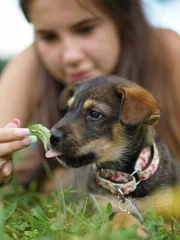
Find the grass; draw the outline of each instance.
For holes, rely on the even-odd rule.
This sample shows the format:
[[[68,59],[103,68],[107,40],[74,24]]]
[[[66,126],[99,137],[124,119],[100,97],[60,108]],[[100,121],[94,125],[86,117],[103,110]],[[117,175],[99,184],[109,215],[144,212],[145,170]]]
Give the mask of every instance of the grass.
[[[94,239],[103,240],[129,239],[134,240],[140,239],[135,234],[136,230],[135,227],[131,229],[121,229],[117,231],[111,231],[111,225],[109,221],[109,217],[112,211],[109,203],[105,209],[95,203],[97,207],[96,211],[92,212],[88,199],[82,204],[76,201],[72,201],[73,197],[71,188],[64,190],[64,192],[58,192],[51,195],[46,195],[32,190],[28,191],[23,190],[22,188],[14,183],[10,184],[12,185],[1,188],[0,195],[0,239],[6,240],[15,239],[21,239],[25,240],[27,239],[50,240],[79,240],[83,239],[88,240]],[[164,228],[164,222],[162,218],[156,216],[152,213],[147,214],[145,223],[151,234],[151,239],[155,240],[168,239],[176,240],[180,239],[180,223],[172,219],[170,229],[168,230]]]

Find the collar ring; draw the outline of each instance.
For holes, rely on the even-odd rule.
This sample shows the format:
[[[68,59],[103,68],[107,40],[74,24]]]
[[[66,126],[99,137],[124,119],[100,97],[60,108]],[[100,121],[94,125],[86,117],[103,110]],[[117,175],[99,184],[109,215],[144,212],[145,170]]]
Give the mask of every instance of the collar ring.
[[[113,187],[116,189],[114,190],[116,190],[118,195],[117,196],[119,200],[123,203],[125,202],[125,199],[124,194],[120,187],[117,185]]]
[[[140,170],[139,169],[135,169],[135,170],[131,175],[130,173],[130,178],[132,178],[135,174],[140,172]]]
[[[130,180],[133,176],[134,178],[134,175],[140,173],[140,170],[139,169],[135,169],[135,170],[130,176]],[[142,180],[138,180],[136,183],[136,186],[139,185],[139,184],[141,181]]]

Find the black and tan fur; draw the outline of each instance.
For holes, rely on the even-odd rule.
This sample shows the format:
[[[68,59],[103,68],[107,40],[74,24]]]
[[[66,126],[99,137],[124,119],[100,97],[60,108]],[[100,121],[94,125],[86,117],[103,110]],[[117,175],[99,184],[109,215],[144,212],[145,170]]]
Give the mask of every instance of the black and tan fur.
[[[59,157],[63,164],[70,168],[77,168],[95,163],[100,163],[101,168],[113,169],[131,174],[134,170],[135,163],[142,149],[148,146],[152,146],[154,140],[153,133],[153,127],[157,122],[160,116],[160,110],[154,97],[144,89],[134,83],[113,75],[111,76],[105,76],[73,84],[65,89],[61,95],[58,102],[58,106],[61,112],[64,116],[58,123],[54,125],[51,131],[51,147],[54,149],[63,153],[62,157]],[[138,185],[137,189],[128,196],[143,214],[153,202],[156,202],[156,207],[165,206],[172,203],[173,198],[171,198],[172,192],[171,187],[176,185],[179,181],[177,164],[164,144],[159,141],[155,141],[160,154],[160,164],[158,169],[154,175],[145,181],[143,181]],[[124,220],[127,228],[136,222],[132,216],[126,213],[119,211],[117,197],[100,186],[96,182],[94,172],[90,166],[87,184],[87,188],[89,192],[93,193],[102,204],[107,204],[110,200],[116,213],[113,222],[113,227],[118,228]],[[157,200],[162,193],[169,197],[167,202],[162,199],[158,206]]]

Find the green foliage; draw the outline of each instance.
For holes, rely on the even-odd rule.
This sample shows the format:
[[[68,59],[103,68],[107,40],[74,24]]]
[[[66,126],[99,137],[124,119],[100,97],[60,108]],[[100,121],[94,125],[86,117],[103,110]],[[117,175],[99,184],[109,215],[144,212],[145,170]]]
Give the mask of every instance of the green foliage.
[[[8,60],[0,60],[0,74],[1,72],[5,66],[8,62]]]
[[[94,201],[95,210],[91,208],[90,200],[86,199],[82,202],[72,201],[75,197],[76,192],[70,187],[62,192],[53,193],[52,195],[48,195],[36,192],[31,190],[27,191],[24,190],[15,184],[10,185],[12,186],[1,188],[0,197],[0,239],[6,240],[13,239],[20,239],[25,240],[29,239],[40,240],[83,240],[112,240],[127,239],[136,240],[140,239],[136,235],[136,228],[126,229],[121,229],[117,231],[111,231],[111,226],[109,218],[112,213],[112,207],[110,203],[104,208],[98,204],[95,198],[91,195],[91,202]],[[170,231],[166,229],[163,219],[154,215],[153,213],[147,214],[145,224],[150,231],[152,240],[160,240],[164,239],[171,240],[176,240],[180,239],[180,223],[172,219]]]

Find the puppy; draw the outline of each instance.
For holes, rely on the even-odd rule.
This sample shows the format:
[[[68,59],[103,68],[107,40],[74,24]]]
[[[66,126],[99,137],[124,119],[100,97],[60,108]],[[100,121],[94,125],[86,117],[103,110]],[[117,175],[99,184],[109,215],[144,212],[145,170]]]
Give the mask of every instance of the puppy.
[[[179,167],[167,148],[161,141],[155,140],[153,136],[154,126],[157,122],[160,116],[160,110],[155,99],[149,92],[132,82],[113,75],[110,75],[74,83],[65,89],[62,93],[58,102],[58,106],[63,117],[51,130],[51,139],[50,137],[51,150],[47,152],[46,157],[56,157],[63,166],[70,168],[80,168],[79,174],[83,174],[82,166],[89,165],[90,167],[86,183],[87,187],[89,193],[93,193],[100,203],[106,205],[111,202],[115,214],[112,221],[112,225],[115,230],[122,225],[129,227],[138,222],[143,223],[143,215],[151,207],[159,211],[173,204],[173,187],[179,183]],[[143,236],[142,229],[138,228],[139,235]]]

